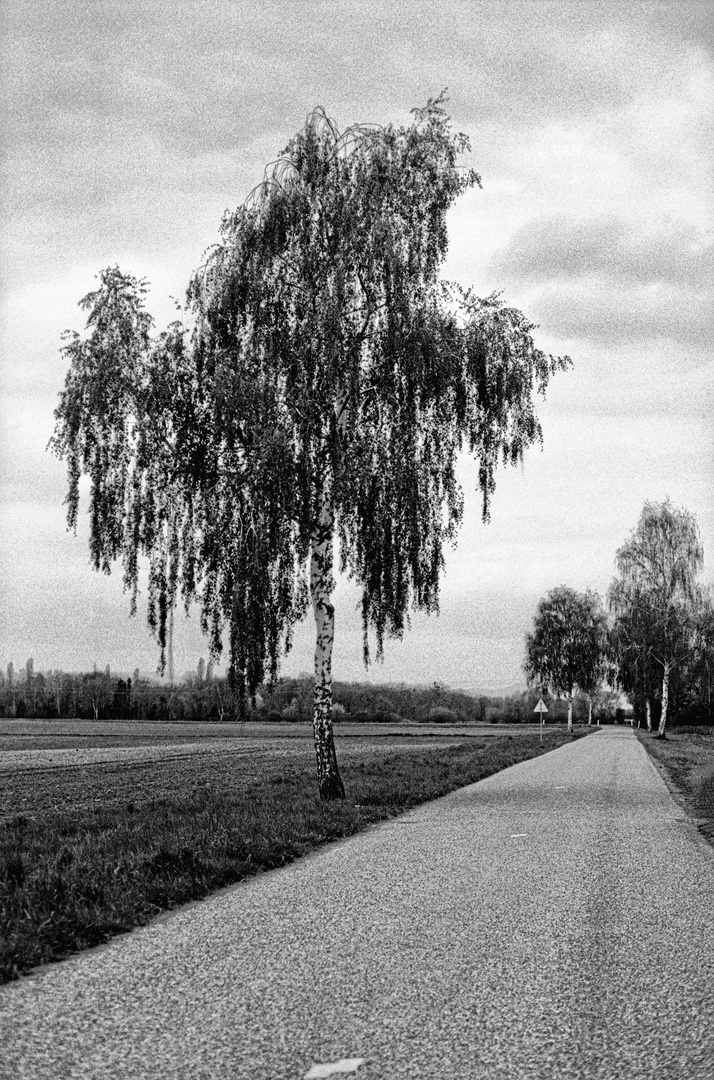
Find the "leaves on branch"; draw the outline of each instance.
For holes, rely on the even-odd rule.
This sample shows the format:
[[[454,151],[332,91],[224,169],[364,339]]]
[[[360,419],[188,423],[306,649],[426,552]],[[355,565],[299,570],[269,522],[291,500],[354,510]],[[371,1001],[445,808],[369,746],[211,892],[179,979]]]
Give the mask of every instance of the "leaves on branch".
[[[626,543],[617,551],[616,562],[619,574],[609,588],[609,605],[615,617],[613,644],[621,663],[622,676],[631,692],[648,696],[653,679],[652,665],[677,664],[696,648],[697,614],[704,598],[697,578],[703,566],[703,552],[694,515],[665,501],[661,504],[646,502],[637,526]]]
[[[591,591],[579,593],[565,585],[553,589],[539,602],[534,622],[534,630],[526,637],[526,674],[529,682],[539,682],[555,694],[572,695],[576,687],[590,695],[596,690],[603,677],[607,637],[607,624],[600,597]]]
[[[80,475],[90,476],[91,552],[94,565],[106,571],[118,558],[135,607],[141,557],[149,560],[148,614],[164,655],[168,612],[180,596],[187,606],[195,599],[215,657],[228,627],[231,672],[241,696],[277,675],[278,661],[309,601],[305,566],[326,505],[338,540],[340,567],[361,586],[366,661],[369,629],[375,630],[378,657],[386,635],[402,635],[410,607],[436,611],[444,544],[454,542],[463,513],[463,496],[455,477],[456,456],[465,449],[478,459],[484,518],[488,517],[498,462],[515,463],[542,436],[532,399],[570,359],[547,356],[534,346],[529,322],[495,295],[482,299],[438,277],[447,249],[446,213],[458,196],[481,180],[456,160],[469,146],[467,136],[452,131],[441,94],[402,127],[356,126],[342,133],[322,109],[315,110],[245,203],[223,218],[221,238],[192,279],[186,296],[192,331],[177,322],[156,339],[143,304],[146,284],[112,267],[100,274],[100,287],[81,302],[89,313],[86,338],[70,337],[64,349],[70,369],[57,411],[53,448],[69,465],[68,523],[76,526]]]

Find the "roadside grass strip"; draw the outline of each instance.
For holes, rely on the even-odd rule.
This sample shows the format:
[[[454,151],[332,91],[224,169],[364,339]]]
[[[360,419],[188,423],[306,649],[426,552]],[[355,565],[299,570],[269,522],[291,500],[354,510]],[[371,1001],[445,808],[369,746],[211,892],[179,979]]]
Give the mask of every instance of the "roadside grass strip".
[[[635,733],[651,757],[664,769],[671,784],[696,822],[700,832],[714,846],[714,727],[708,726],[692,727],[684,726],[668,729],[666,741],[657,739],[656,732],[647,732],[642,729],[635,729]]]
[[[133,799],[131,770],[126,771],[126,797],[103,804],[69,806],[58,789],[56,806],[12,816],[0,822],[0,982],[8,982],[37,966],[61,959],[144,924],[157,915],[262,871],[283,866],[322,844],[343,837],[517,763],[553,749],[570,740],[565,730],[549,731],[542,746],[536,733],[527,732],[454,746],[345,755],[340,766],[349,797],[342,803],[321,803],[317,797],[314,767],[303,761],[263,760],[264,774],[248,784],[231,784],[231,770],[217,768],[214,776],[197,780],[191,760],[171,767],[164,790],[143,801]],[[160,778],[162,765],[154,766]],[[41,777],[27,782],[41,784]]]

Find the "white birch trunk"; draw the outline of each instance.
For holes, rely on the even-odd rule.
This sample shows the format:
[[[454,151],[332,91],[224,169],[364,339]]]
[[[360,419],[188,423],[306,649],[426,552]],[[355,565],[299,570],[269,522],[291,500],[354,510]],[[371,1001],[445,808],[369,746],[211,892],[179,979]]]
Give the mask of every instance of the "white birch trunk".
[[[332,571],[334,516],[328,502],[324,499],[320,511],[319,521],[312,538],[310,564],[310,592],[316,628],[315,663],[315,684],[313,710],[313,725],[320,797],[324,801],[344,800],[344,789],[337,766],[332,721],[332,688],[331,659],[334,636],[334,608],[330,599],[334,583]]]
[[[568,698],[568,719],[567,724],[569,733],[572,733],[573,727],[573,698],[572,691]]]
[[[173,688],[174,680],[174,663],[173,646],[174,624],[174,606],[172,603],[169,607],[167,644],[168,658],[168,675],[169,685]]]
[[[217,705],[217,709],[219,716],[219,721],[221,724],[224,720],[225,710],[224,702],[218,684],[215,686],[216,691]]]
[[[662,686],[662,705],[661,716],[658,730],[658,734],[661,738],[665,735],[665,731],[667,720],[669,687],[669,682],[672,665],[669,661],[665,661]]]
[[[645,703],[646,709],[646,727],[648,731],[652,731],[651,710],[651,704],[649,698],[647,698]]]
[[[589,705],[588,722],[588,726],[592,726],[592,715],[593,709],[592,696],[589,696]]]

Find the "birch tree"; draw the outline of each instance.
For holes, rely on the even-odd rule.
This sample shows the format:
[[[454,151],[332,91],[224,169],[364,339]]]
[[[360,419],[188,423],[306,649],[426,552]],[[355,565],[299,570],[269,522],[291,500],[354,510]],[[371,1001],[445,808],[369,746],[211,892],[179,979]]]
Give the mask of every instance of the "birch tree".
[[[525,669],[529,684],[536,681],[548,688],[554,696],[565,696],[568,702],[568,730],[573,731],[573,699],[578,688],[591,695],[600,681],[606,642],[606,622],[599,597],[589,591],[581,594],[566,586],[559,586],[550,591],[538,604],[533,631],[527,635]]]
[[[661,709],[658,735],[664,738],[668,715],[670,683],[674,669],[695,652],[697,639],[697,614],[702,594],[698,576],[703,566],[703,553],[695,517],[686,510],[675,508],[668,499],[661,503],[645,503],[637,526],[626,543],[617,551],[616,562],[619,576],[610,587],[610,604],[617,617],[624,623],[637,624],[640,629],[640,647],[649,661],[654,660],[661,672]]]
[[[60,718],[61,714],[62,696],[64,681],[64,676],[62,671],[55,669],[51,674],[51,684],[52,690],[55,700],[57,717]]]
[[[661,678],[658,667],[651,654],[651,639],[649,622],[646,608],[642,605],[632,606],[623,592],[623,582],[617,579],[611,584],[608,594],[609,608],[616,615],[609,636],[609,651],[617,686],[630,696],[637,714],[638,727],[643,711],[647,730],[652,729],[652,703],[660,698]]]
[[[28,699],[28,706],[31,710],[31,715],[35,717],[36,711],[36,687],[34,671],[34,660],[31,656],[26,662],[25,671],[25,675],[26,691]]]
[[[601,598],[597,593],[587,590],[580,598],[583,609],[584,617],[581,650],[581,664],[578,682],[580,690],[588,696],[588,726],[592,726],[593,708],[593,697],[601,687],[609,674],[608,655],[608,632],[607,617],[603,608]]]
[[[290,647],[293,627],[311,606],[315,624],[314,734],[320,795],[324,800],[344,797],[331,730],[334,565],[360,586],[364,660],[382,656],[385,638],[404,634],[411,608],[436,612],[444,545],[455,540],[464,507],[454,467],[461,450],[477,458],[484,519],[488,518],[498,462],[515,463],[542,435],[532,399],[569,360],[546,355],[533,344],[531,323],[495,295],[482,299],[439,276],[447,250],[446,213],[458,196],[480,182],[476,172],[457,163],[469,140],[452,130],[441,95],[400,127],[355,126],[342,133],[322,109],[315,110],[243,205],[223,218],[221,239],[189,283],[186,319],[155,339],[144,303],[146,284],[114,268],[103,271],[99,289],[85,298],[89,337],[68,337],[69,374],[57,413],[53,447],[69,464],[69,525],[76,525],[79,476],[90,474],[91,552],[95,567],[106,571],[120,558],[135,611],[140,557],[148,557],[148,618],[164,655],[168,613],[180,595],[187,607],[195,599],[214,659],[228,640],[230,681],[242,703],[264,680],[275,682],[280,655]]]

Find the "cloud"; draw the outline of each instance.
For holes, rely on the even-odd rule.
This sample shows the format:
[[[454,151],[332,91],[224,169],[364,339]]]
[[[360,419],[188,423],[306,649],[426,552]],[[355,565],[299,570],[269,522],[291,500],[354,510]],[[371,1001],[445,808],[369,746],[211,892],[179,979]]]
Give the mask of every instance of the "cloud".
[[[614,345],[635,340],[640,342],[655,341],[669,342],[678,352],[677,361],[699,364],[710,347],[712,326],[711,317],[713,295],[711,288],[685,289],[663,283],[626,289],[619,288],[616,280],[584,285],[572,284],[547,288],[531,302],[530,310],[538,322],[560,338],[588,340],[593,343]]]
[[[687,220],[639,221],[608,213],[582,218],[559,214],[542,217],[518,229],[508,246],[493,257],[490,267],[494,278],[507,287],[535,289],[529,309],[544,327],[560,337],[613,343],[628,340],[668,340],[678,342],[684,350],[706,351],[710,342],[714,271],[714,245],[708,233]]]
[[[395,120],[394,103],[398,102],[405,118],[409,108],[449,85],[456,114],[521,130],[556,119],[571,120],[622,107],[640,95],[643,85],[660,85],[682,53],[694,48],[682,34],[694,17],[686,4],[676,20],[651,12],[649,19],[608,5],[507,3],[496,3],[446,2],[439,6],[414,0],[388,5],[376,1],[293,4],[294,18],[285,18],[285,3],[265,0],[257,13],[254,5],[243,2],[194,3],[94,2],[88,10],[50,0],[41,5],[13,0],[6,5],[5,81],[11,143],[45,153],[50,174],[58,153],[72,149],[75,170],[91,181],[97,153],[111,156],[117,143],[140,136],[189,159],[249,143],[267,129],[292,134],[309,108],[321,102],[343,123]]]
[[[569,215],[552,215],[538,219],[519,229],[506,249],[498,253],[491,262],[495,275],[514,278],[519,284],[539,284],[574,280],[589,281],[605,279],[618,285],[645,286],[666,284],[698,290],[711,280],[714,269],[714,244],[708,235],[688,220],[652,221],[648,220],[637,222],[611,212],[588,217],[573,218]]]
[[[339,122],[407,120],[409,108],[449,85],[456,126],[475,131],[474,161],[488,184],[498,180],[492,167],[503,150],[514,168],[513,150],[540,130],[551,140],[598,114],[621,115],[655,101],[655,114],[663,116],[662,97],[681,82],[681,68],[695,71],[702,46],[689,40],[702,23],[696,9],[683,4],[675,20],[652,8],[647,19],[614,5],[508,3],[486,3],[446,2],[440,7],[414,0],[389,6],[374,1],[295,4],[295,18],[286,19],[284,3],[264,2],[258,14],[247,2],[200,4],[190,0],[153,6],[129,1],[120,5],[99,0],[86,10],[60,3],[11,0],[7,6],[4,57],[7,112],[5,206],[11,225],[5,241],[12,273],[35,279],[43,260],[62,268],[69,252],[91,245],[99,254],[150,228],[152,246],[167,248],[172,236],[187,232],[183,244],[213,241],[221,211],[241,201],[314,104],[323,103]],[[601,166],[608,149],[596,140]],[[682,126],[677,112],[668,122]]]

